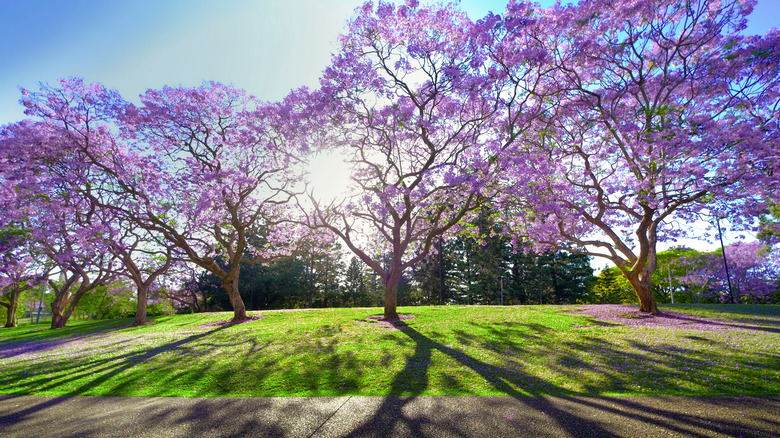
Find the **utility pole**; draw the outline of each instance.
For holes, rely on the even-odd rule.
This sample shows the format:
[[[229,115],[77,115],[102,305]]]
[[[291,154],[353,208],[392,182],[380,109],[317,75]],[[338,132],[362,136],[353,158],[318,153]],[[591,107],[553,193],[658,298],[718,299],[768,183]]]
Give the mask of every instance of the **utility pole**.
[[[731,304],[735,304],[730,277],[726,256],[725,252],[725,248],[723,243],[721,227],[719,221],[720,217],[716,217],[717,225],[719,233],[719,237],[722,249],[722,254],[726,273],[729,290],[730,300]]]
[[[41,287],[41,294],[37,311],[36,321],[35,324],[37,325],[39,324],[40,316],[42,309],[42,307],[44,295],[46,288],[46,284],[44,283]]]
[[[500,289],[501,293],[500,298],[500,303],[502,307],[504,304],[504,299],[503,280],[503,275],[500,275]]]
[[[443,254],[443,240],[441,236],[439,236],[438,246],[439,246],[438,250],[439,259],[440,281],[440,289],[439,304],[444,306],[444,293],[445,281],[444,277]]]
[[[48,283],[48,277],[52,267],[47,265],[45,271],[43,275],[44,279],[41,286],[41,294],[37,311],[36,321],[35,324],[38,325],[40,320],[44,296]],[[64,281],[64,277],[61,271],[60,276],[61,280]]]

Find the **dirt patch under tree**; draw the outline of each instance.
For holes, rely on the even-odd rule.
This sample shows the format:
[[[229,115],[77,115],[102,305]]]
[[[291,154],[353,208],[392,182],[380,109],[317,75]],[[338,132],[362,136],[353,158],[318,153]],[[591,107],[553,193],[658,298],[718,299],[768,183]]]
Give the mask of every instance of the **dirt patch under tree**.
[[[413,314],[399,314],[397,319],[385,319],[383,315],[372,315],[367,317],[365,322],[371,325],[391,330],[408,328],[408,325],[404,321],[415,318]]]

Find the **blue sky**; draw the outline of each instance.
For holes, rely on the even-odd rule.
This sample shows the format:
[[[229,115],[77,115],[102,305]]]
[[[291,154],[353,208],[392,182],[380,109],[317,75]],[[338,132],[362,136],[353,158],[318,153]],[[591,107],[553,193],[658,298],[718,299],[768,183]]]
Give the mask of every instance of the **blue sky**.
[[[146,89],[172,85],[194,86],[207,79],[234,84],[265,100],[279,100],[291,89],[304,85],[314,86],[336,45],[336,40],[347,19],[362,0],[0,0],[0,125],[24,119],[17,86],[37,90],[39,81],[52,83],[62,77],[75,76],[102,83],[132,100]],[[761,0],[750,21],[750,33],[763,33],[771,26],[780,24],[780,0]],[[484,16],[488,11],[502,12],[507,0],[461,0],[461,8],[474,19]]]
[[[40,81],[52,83],[61,77],[76,76],[117,89],[126,98],[133,99],[148,88],[158,88],[164,85],[196,85],[205,80],[232,83],[265,100],[279,100],[292,89],[304,85],[314,86],[336,47],[336,40],[347,19],[363,0],[223,0],[219,1],[191,0],[0,0],[0,125],[24,119],[19,100],[18,86],[36,90]],[[505,1],[462,1],[462,7],[472,16],[482,16],[489,10],[502,11]]]

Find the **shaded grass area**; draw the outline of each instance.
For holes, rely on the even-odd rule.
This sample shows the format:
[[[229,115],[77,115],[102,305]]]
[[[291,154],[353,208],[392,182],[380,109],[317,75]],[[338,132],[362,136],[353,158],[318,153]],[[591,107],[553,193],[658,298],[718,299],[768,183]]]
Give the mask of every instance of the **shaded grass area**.
[[[670,310],[700,317],[709,318],[734,323],[740,323],[767,328],[773,328],[780,329],[780,305],[740,304],[667,304],[660,305],[661,310]]]
[[[128,328],[131,319],[78,323],[64,330],[52,331],[33,326],[0,330],[0,393],[17,394],[161,396],[294,396],[365,395],[780,395],[780,333],[759,329],[761,325],[780,324],[780,316],[774,313],[739,313],[728,308],[672,308],[701,316],[740,319],[740,329],[707,332],[703,331],[614,326],[584,316],[562,313],[569,308],[553,306],[501,307],[402,307],[398,311],[416,316],[393,330],[365,321],[368,316],[380,313],[381,309],[325,309],[284,312],[266,310],[258,321],[231,326],[214,326],[214,322],[231,318],[229,313],[181,315],[152,318],[154,325]]]

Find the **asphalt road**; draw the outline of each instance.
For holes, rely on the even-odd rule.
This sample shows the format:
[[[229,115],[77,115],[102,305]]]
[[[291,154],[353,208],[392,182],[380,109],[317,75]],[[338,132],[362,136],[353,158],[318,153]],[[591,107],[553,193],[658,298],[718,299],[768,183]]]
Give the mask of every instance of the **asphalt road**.
[[[412,397],[345,397],[201,398],[50,396],[16,396],[0,395],[0,437],[309,437],[535,437],[780,437],[780,397],[499,397],[422,396]]]

